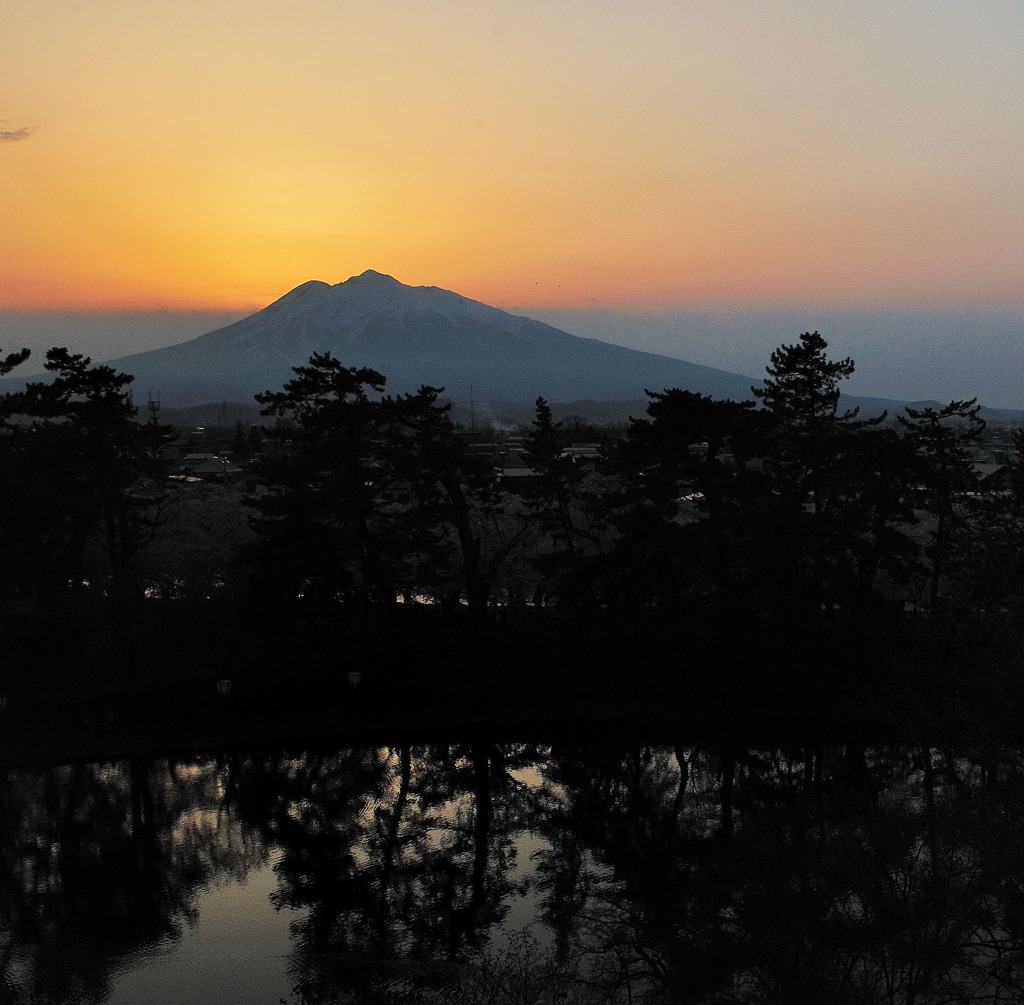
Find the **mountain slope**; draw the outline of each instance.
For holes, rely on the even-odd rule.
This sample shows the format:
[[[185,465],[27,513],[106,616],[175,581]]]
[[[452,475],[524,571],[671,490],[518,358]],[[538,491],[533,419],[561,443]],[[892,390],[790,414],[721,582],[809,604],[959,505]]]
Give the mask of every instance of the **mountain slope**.
[[[313,352],[329,351],[349,366],[370,366],[385,374],[389,393],[412,391],[424,383],[442,387],[455,399],[531,401],[539,395],[554,400],[582,399],[617,400],[642,398],[644,390],[680,386],[718,397],[749,398],[753,379],[680,360],[573,336],[543,323],[520,317],[434,287],[411,287],[372,270],[333,286],[317,281],[304,283],[262,310],[235,323],[174,346],[107,361],[118,369],[135,375],[136,397],[158,392],[167,405],[184,406],[222,399],[246,400],[259,391],[280,388]]]

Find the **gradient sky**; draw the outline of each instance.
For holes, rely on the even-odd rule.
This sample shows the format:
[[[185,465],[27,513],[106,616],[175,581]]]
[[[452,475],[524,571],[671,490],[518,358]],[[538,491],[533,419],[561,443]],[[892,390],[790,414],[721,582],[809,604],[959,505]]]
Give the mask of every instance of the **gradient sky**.
[[[184,340],[258,308],[311,278],[336,283],[372,267],[413,285],[436,285],[588,335],[756,375],[773,347],[820,327],[836,351],[859,361],[852,391],[907,397],[980,396],[989,404],[1023,405],[1024,257],[1024,1],[628,0],[97,0],[3,0],[0,20],[0,347],[66,345],[102,359]]]
[[[1024,266],[1021,201],[1024,184],[1024,4],[1013,0],[964,2],[592,0],[140,0],[6,0],[0,10],[0,261],[0,307],[257,308],[311,277],[336,282],[372,267],[412,284],[439,285],[494,304],[663,305],[725,302],[848,305],[1017,305]]]

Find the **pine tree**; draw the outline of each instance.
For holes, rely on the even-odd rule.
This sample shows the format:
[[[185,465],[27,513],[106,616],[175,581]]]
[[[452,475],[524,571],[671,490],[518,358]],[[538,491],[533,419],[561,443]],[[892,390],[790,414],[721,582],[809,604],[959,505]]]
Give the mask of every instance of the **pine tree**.
[[[542,396],[535,401],[535,418],[525,439],[524,456],[532,472],[520,493],[525,506],[529,524],[539,532],[540,546],[530,562],[540,578],[538,595],[556,599],[561,605],[593,610],[598,603],[594,579],[600,536],[595,516],[593,483],[597,476],[592,463],[580,463],[565,450],[563,423],[555,421],[551,407]]]
[[[935,524],[928,551],[931,562],[929,581],[929,606],[932,613],[936,614],[941,582],[952,555],[955,532],[964,525],[956,505],[959,498],[976,487],[977,480],[973,471],[969,446],[984,431],[985,423],[980,417],[976,399],[952,401],[940,410],[929,407],[922,409],[905,408],[906,416],[897,416],[907,442],[914,452],[916,463],[916,473],[921,482],[921,506],[934,516]]]
[[[761,388],[753,387],[752,392],[770,413],[788,425],[807,428],[822,423],[832,423],[838,418],[847,419],[857,415],[857,409],[838,417],[841,381],[849,378],[855,370],[854,361],[848,357],[841,360],[831,360],[827,355],[828,342],[817,331],[801,334],[799,344],[783,345],[773,351],[766,371],[768,375]]]
[[[256,512],[253,522],[259,541],[254,553],[261,580],[272,591],[294,600],[301,595],[308,601],[325,601],[343,596],[358,599],[365,607],[394,603],[396,572],[388,524],[380,504],[397,476],[381,465],[376,445],[387,423],[380,397],[385,389],[385,376],[369,368],[347,367],[329,353],[314,353],[307,364],[294,369],[295,376],[279,391],[256,395],[264,416],[276,417],[279,423],[267,432],[275,449],[268,451],[260,463],[261,481],[267,491],[250,500]]]
[[[11,353],[0,359],[0,376],[7,374],[30,357],[30,351],[27,347]]]
[[[168,426],[140,422],[128,388],[134,378],[62,348],[49,349],[44,366],[53,379],[28,383],[24,391],[5,396],[2,409],[5,414],[19,414],[29,421],[10,426],[4,441],[4,467],[19,486],[19,492],[7,495],[0,520],[5,534],[18,538],[9,566],[9,587],[34,596],[49,595],[105,573],[111,580],[115,597],[138,590],[139,584],[132,582],[134,558],[153,529],[146,514],[160,493],[139,486],[162,473],[162,451],[172,434]],[[92,539],[98,539],[106,569],[85,569],[87,547]]]
[[[831,610],[856,579],[854,554],[867,527],[850,523],[850,500],[855,491],[855,473],[864,456],[861,434],[884,421],[885,414],[868,420],[858,420],[858,408],[840,412],[840,384],[854,373],[853,359],[832,360],[827,354],[828,344],[818,332],[803,333],[796,345],[783,345],[772,353],[763,388],[751,388],[765,410],[769,429],[765,465],[772,501],[765,514],[769,520],[760,535],[773,552],[765,572],[776,575],[798,602],[813,611]]]
[[[260,466],[268,492],[251,500],[257,514],[253,524],[259,536],[258,565],[268,580],[287,596],[303,595],[325,601],[349,596],[375,608],[391,609],[399,594],[436,591],[439,596],[458,598],[464,591],[472,615],[484,616],[490,587],[483,566],[477,512],[491,490],[486,470],[470,458],[449,417],[449,405],[437,401],[442,389],[424,386],[417,393],[384,397],[385,377],[374,370],[345,367],[329,354],[315,354],[280,391],[257,395],[265,414],[285,421],[272,435],[279,448],[265,455]]]
[[[439,403],[440,388],[423,386],[416,392],[385,401],[393,423],[384,447],[410,492],[415,505],[410,511],[409,540],[424,559],[421,563],[423,580],[437,583],[447,569],[457,569],[455,594],[464,592],[470,615],[480,621],[487,613],[491,577],[485,567],[480,522],[482,516],[497,505],[496,488],[491,466],[481,458],[470,456],[450,417],[450,403]],[[447,547],[454,540],[456,548]]]
[[[575,486],[579,482],[580,469],[566,452],[560,437],[561,424],[554,421],[552,409],[544,397],[537,397],[535,404],[535,418],[525,441],[524,457],[532,469],[531,477],[522,494],[529,511],[551,543],[554,554],[563,556],[570,564],[577,559],[577,533],[571,512]]]
[[[647,579],[658,565],[667,591],[679,602],[684,595],[709,600],[715,593],[723,598],[744,575],[741,540],[746,537],[750,504],[749,493],[753,484],[745,465],[759,437],[760,415],[754,411],[754,403],[718,399],[674,387],[658,393],[647,391],[650,401],[645,419],[632,419],[628,435],[615,453],[629,504],[620,509],[619,526],[624,536],[619,549],[624,557],[649,556]]]

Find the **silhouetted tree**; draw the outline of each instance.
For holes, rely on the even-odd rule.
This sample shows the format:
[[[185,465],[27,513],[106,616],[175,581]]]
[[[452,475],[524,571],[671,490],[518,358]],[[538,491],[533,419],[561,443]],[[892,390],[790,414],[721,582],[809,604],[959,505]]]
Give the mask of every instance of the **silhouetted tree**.
[[[660,393],[649,393],[648,419],[632,421],[627,440],[621,443],[623,456],[628,458],[640,491],[656,503],[663,517],[680,526],[688,592],[696,596],[732,600],[738,583],[748,576],[748,517],[763,489],[763,479],[749,467],[749,460],[763,452],[763,418],[751,401],[716,400],[690,391],[670,388]]]
[[[917,475],[921,483],[920,505],[935,518],[928,553],[931,565],[929,577],[929,608],[935,614],[941,584],[951,553],[954,532],[963,525],[957,506],[957,500],[977,485],[968,446],[980,436],[986,424],[979,416],[980,407],[972,400],[952,401],[940,410],[929,407],[922,409],[905,408],[906,416],[897,416],[905,437],[915,454]]]
[[[579,524],[580,490],[588,471],[566,453],[561,434],[561,423],[555,423],[550,405],[542,396],[535,401],[535,417],[525,441],[524,457],[533,471],[521,492],[529,518],[539,528],[544,544],[532,560],[545,585],[544,593],[558,597],[561,603],[592,608],[597,600],[588,580],[587,557],[593,550],[593,540],[588,538]]]
[[[481,616],[487,607],[489,584],[482,558],[478,513],[495,502],[490,469],[469,454],[450,419],[449,405],[438,402],[441,389],[424,386],[416,394],[384,397],[385,377],[373,370],[345,367],[329,354],[316,354],[281,391],[257,395],[265,414],[288,420],[270,434],[278,449],[262,457],[261,474],[269,492],[252,500],[257,515],[253,524],[261,540],[255,554],[261,571],[292,597],[302,594],[323,600],[357,597],[365,604],[390,609],[398,594],[431,593],[456,601],[464,591],[472,615]]]
[[[848,439],[843,468],[843,498],[835,514],[836,534],[846,545],[849,562],[846,568],[849,576],[835,584],[838,599],[858,621],[878,612],[876,587],[880,573],[885,573],[894,585],[906,584],[920,571],[919,548],[912,532],[917,520],[913,506],[914,461],[913,450],[891,425],[862,428]]]
[[[150,480],[162,472],[161,452],[172,434],[168,426],[137,422],[137,411],[127,389],[133,378],[104,365],[93,365],[88,357],[56,348],[47,352],[45,369],[55,376],[49,381],[30,382],[23,391],[5,396],[0,411],[22,417],[20,422],[8,424],[2,446],[3,464],[19,491],[5,494],[0,519],[5,535],[18,539],[9,568],[9,588],[28,596],[50,595],[74,585],[109,577],[116,597],[139,587],[133,580],[133,561],[152,529],[147,513],[158,493]],[[87,546],[95,539],[103,564],[88,561]]]
[[[263,457],[259,473],[266,492],[252,499],[256,514],[252,523],[259,539],[255,555],[262,580],[280,595],[294,601],[300,594],[315,602],[352,595],[368,606],[394,603],[396,572],[390,522],[384,518],[380,500],[395,486],[396,472],[382,465],[375,446],[384,429],[385,420],[379,396],[384,391],[385,377],[373,369],[346,367],[329,353],[315,353],[281,391],[257,394],[263,414],[283,420],[269,432],[276,449]]]
[[[773,566],[799,608],[812,611],[829,610],[855,575],[850,551],[863,528],[844,525],[842,515],[850,497],[849,475],[853,455],[867,456],[860,449],[859,433],[884,421],[884,414],[868,420],[857,420],[858,409],[840,412],[840,384],[854,372],[853,359],[832,360],[827,354],[827,341],[817,332],[801,334],[799,343],[781,346],[772,353],[763,387],[751,389],[765,409],[770,426],[769,448],[764,461],[771,489],[770,522],[773,527],[762,540],[776,542],[764,571]]]
[[[31,352],[27,347],[22,349],[8,354],[0,359],[0,376],[8,374],[14,369],[29,358]]]
[[[454,565],[458,570],[456,596],[464,591],[470,614],[477,619],[484,617],[490,592],[490,581],[482,550],[481,517],[497,506],[496,482],[487,458],[470,455],[450,418],[450,404],[437,401],[442,389],[423,385],[416,393],[385,400],[384,407],[390,420],[389,433],[381,447],[407,486],[414,501],[410,541],[433,569],[420,571],[420,582],[438,582],[438,561],[447,558],[445,544],[455,541],[458,558]]]
[[[139,568],[151,597],[199,602],[221,597],[240,598],[243,592],[244,564],[242,556],[253,540],[253,533],[249,523],[251,511],[244,503],[244,489],[240,485],[222,481],[178,482],[168,489],[159,506],[159,525],[139,556]]]

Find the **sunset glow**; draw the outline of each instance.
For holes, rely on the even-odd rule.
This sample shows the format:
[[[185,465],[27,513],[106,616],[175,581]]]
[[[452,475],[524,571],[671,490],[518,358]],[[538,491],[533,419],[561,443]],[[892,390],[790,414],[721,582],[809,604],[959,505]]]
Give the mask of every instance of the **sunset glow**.
[[[635,3],[458,2],[182,0],[173,6],[149,0],[9,0],[5,7],[0,160],[5,219],[0,234],[0,307],[259,307],[311,277],[334,283],[372,267],[412,284],[440,285],[492,303],[669,305],[708,302],[856,304],[1019,304],[1023,258],[1019,194],[1024,188],[1020,92],[1024,7],[1004,3],[744,2],[717,5],[658,0]]]

